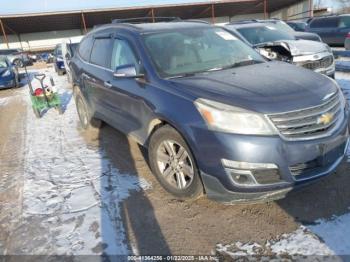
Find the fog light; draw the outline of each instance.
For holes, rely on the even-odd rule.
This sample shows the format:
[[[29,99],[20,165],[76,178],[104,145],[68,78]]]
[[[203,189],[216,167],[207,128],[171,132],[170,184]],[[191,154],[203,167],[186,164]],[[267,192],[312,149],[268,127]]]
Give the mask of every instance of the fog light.
[[[252,171],[253,175],[258,183],[261,184],[271,184],[281,182],[280,174],[278,169],[263,169],[259,170],[256,170]]]
[[[270,184],[278,183],[282,182],[278,166],[272,163],[257,163],[239,162],[230,160],[222,159],[222,163],[223,165],[229,173],[233,180],[236,185],[243,186],[259,186]]]
[[[234,183],[241,186],[257,185],[257,183],[255,179],[250,171],[242,170],[237,170],[231,169],[229,170],[232,180],[233,178]]]

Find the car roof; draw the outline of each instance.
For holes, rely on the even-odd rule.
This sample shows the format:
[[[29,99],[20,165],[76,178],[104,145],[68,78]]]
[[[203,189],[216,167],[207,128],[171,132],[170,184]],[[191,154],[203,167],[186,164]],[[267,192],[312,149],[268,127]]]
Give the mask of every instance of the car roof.
[[[203,21],[176,21],[174,22],[166,22],[144,23],[140,23],[136,24],[128,23],[113,23],[99,26],[90,32],[92,33],[105,30],[106,29],[119,29],[121,28],[144,34],[149,33],[167,31],[171,31],[179,29],[198,28],[209,28],[213,26]]]
[[[244,23],[232,24],[228,24],[225,26],[231,27],[237,29],[244,28],[248,28],[265,27],[266,25],[267,24],[271,24],[268,22],[264,23],[258,22],[254,22],[250,23]]]

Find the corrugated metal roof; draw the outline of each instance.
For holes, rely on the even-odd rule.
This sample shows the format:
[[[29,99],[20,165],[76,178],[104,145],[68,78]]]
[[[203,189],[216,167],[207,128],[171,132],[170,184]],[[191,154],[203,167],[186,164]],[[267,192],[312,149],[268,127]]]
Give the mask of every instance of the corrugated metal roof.
[[[151,10],[153,7],[155,16],[176,16],[185,19],[193,19],[211,17],[211,6],[214,5],[215,13],[215,17],[226,16],[233,16],[239,14],[262,13],[264,0],[236,0],[208,1],[204,0],[194,1],[179,0],[177,4],[170,4],[135,6],[113,8],[97,9],[81,10],[44,13],[13,15],[4,15],[0,17],[5,26],[6,34],[19,33],[24,33],[79,29],[83,29],[82,15],[83,13],[87,27],[92,27],[95,25],[110,23],[112,19],[151,16]],[[268,12],[272,12],[295,3],[303,1],[301,0],[268,0]],[[164,1],[167,3],[172,1]],[[137,1],[140,2],[147,2],[145,1]]]

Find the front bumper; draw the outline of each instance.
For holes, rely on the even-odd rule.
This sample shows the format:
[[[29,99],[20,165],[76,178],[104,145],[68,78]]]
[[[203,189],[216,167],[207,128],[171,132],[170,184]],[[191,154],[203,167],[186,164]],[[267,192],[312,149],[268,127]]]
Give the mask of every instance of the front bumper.
[[[290,191],[295,188],[315,181],[322,177],[332,173],[336,169],[343,159],[347,151],[349,134],[348,119],[348,112],[344,121],[335,133],[328,137],[304,141],[287,141],[278,136],[247,136],[200,130],[194,130],[194,135],[197,139],[194,152],[197,158],[197,163],[201,172],[203,182],[207,196],[212,199],[222,202],[230,203],[249,202],[257,202],[277,199],[282,198]],[[259,184],[251,186],[243,186],[236,183],[232,177],[231,169],[222,165],[222,159],[226,159],[239,162],[252,163],[272,163],[278,167],[279,177],[279,181],[267,184]],[[295,169],[309,165],[309,163],[318,163],[314,168],[305,169],[301,172]]]
[[[312,70],[315,72],[323,74],[328,76],[333,77],[335,73],[335,63],[334,58],[332,53],[327,52],[323,52],[321,53],[313,54],[309,55],[305,55],[297,56],[293,57],[293,64],[294,64],[301,67]],[[328,60],[328,58],[329,60],[331,56],[332,58],[331,65]]]

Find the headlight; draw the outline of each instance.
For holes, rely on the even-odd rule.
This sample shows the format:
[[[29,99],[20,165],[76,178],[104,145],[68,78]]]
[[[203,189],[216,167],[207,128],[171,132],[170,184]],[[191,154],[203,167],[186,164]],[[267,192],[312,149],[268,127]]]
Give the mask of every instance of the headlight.
[[[4,77],[10,76],[11,72],[10,70],[6,70],[2,75]]]
[[[197,108],[208,125],[210,129],[226,132],[238,134],[263,135],[272,135],[277,133],[271,124],[270,124],[264,115],[252,112],[239,108],[217,102],[209,100],[203,99],[198,99],[194,102]]]
[[[329,78],[335,85],[337,88],[339,93],[339,97],[342,105],[345,110],[348,110],[349,104],[348,106],[348,102],[344,95],[344,93],[343,93],[341,88],[336,80],[332,78]]]

